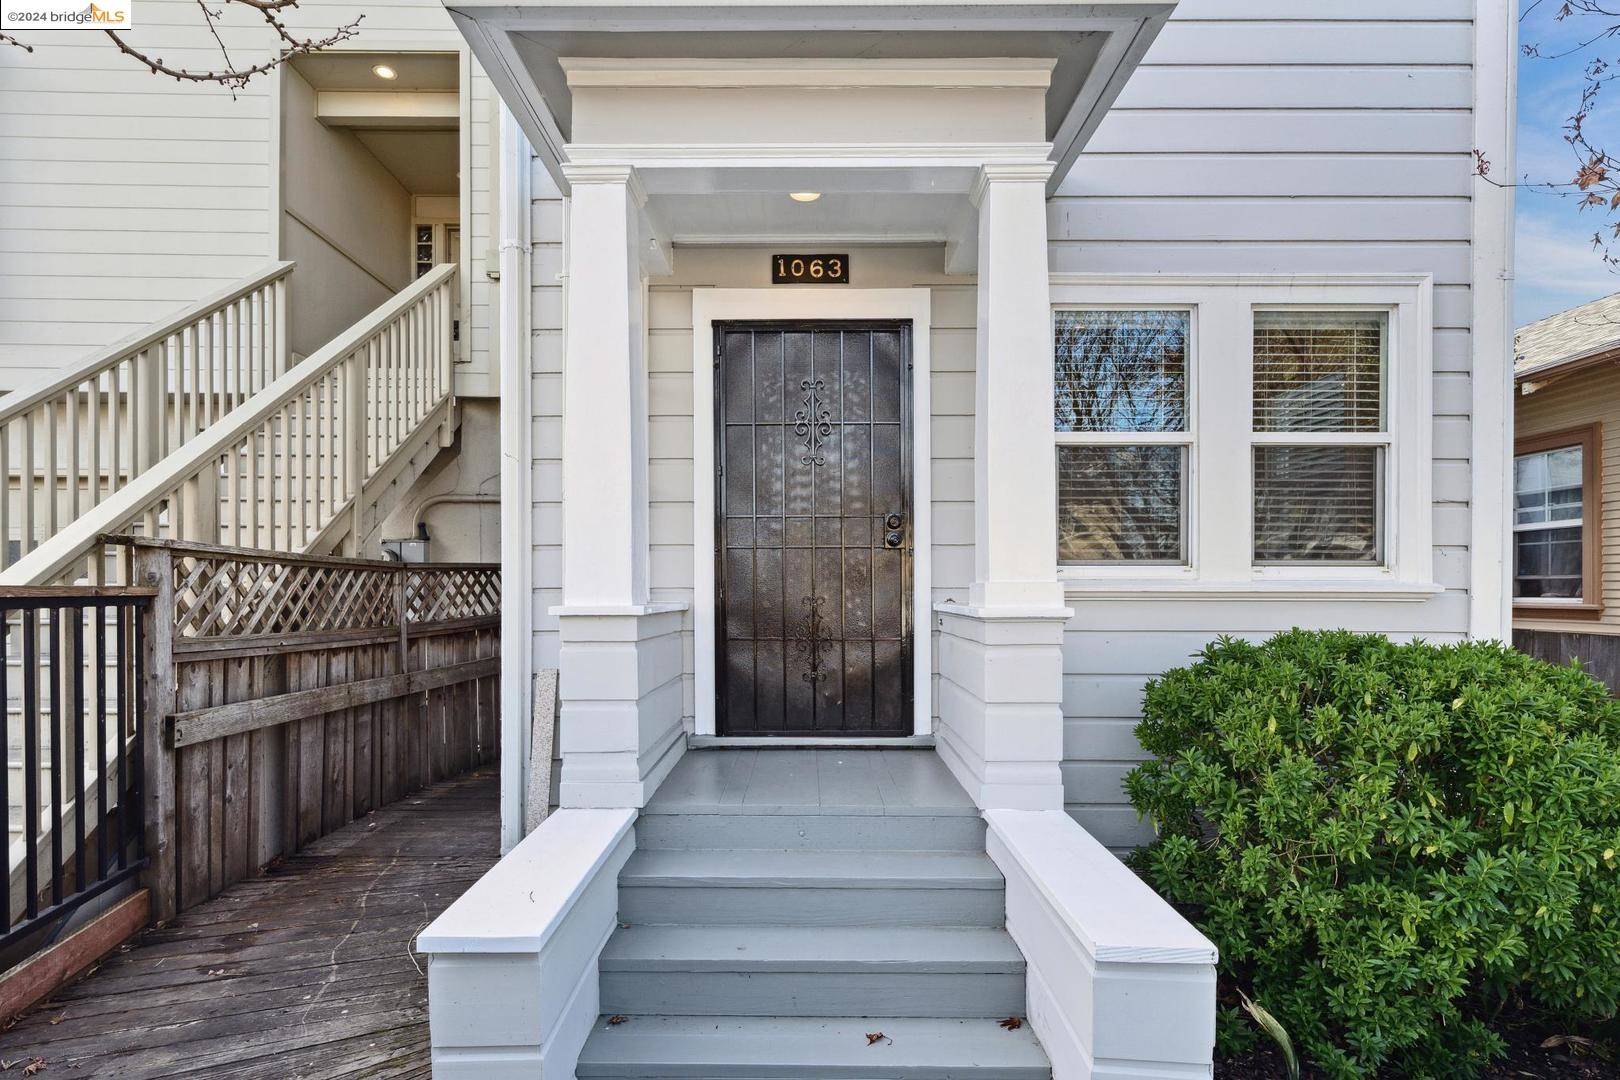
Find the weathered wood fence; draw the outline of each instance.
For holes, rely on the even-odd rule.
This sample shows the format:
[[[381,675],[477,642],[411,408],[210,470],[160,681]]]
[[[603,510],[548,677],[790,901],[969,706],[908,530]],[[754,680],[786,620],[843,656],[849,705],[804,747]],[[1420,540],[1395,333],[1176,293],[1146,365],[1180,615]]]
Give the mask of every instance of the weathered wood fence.
[[[266,863],[423,786],[494,760],[497,754],[499,572],[493,564],[415,565],[341,558],[298,556],[124,537],[106,537],[129,548],[129,581],[154,590],[143,640],[147,729],[145,750],[146,872],[154,919],[165,919],[258,872]]]

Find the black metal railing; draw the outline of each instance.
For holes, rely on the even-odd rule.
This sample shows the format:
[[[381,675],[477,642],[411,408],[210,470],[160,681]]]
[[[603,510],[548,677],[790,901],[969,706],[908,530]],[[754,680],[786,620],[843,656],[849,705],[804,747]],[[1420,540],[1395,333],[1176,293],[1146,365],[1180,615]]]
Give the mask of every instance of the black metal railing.
[[[9,815],[20,808],[21,830],[10,829],[7,887],[0,913],[0,968],[49,945],[80,906],[135,877],[144,863],[143,795],[142,613],[156,590],[128,588],[46,587],[0,589],[0,702],[4,702],[3,743],[8,759],[0,774],[0,803]]]

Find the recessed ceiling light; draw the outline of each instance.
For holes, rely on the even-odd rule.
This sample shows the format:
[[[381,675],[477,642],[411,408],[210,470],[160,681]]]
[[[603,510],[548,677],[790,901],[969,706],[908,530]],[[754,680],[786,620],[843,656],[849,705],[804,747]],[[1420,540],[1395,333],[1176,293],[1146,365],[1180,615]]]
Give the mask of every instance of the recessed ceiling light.
[[[397,71],[392,67],[386,64],[378,64],[372,67],[373,73],[378,77],[385,80],[393,80],[397,78]]]
[[[796,202],[805,203],[811,203],[817,201],[821,196],[821,192],[810,192],[796,192],[790,193],[790,198]]]

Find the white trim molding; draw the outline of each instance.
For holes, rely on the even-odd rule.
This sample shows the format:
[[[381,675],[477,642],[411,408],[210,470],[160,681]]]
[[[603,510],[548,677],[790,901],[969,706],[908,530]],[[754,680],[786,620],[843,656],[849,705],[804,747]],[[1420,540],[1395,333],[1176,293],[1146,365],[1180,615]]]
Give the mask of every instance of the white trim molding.
[[[1206,1080],[1212,1071],[1216,1012],[1216,947],[1062,810],[1031,811],[987,810],[987,852],[1006,878],[1007,929],[1026,958],[1028,1017],[1051,1061],[1054,1080],[1118,1080],[1148,1076],[1170,1080]]]
[[[714,406],[714,323],[744,320],[889,320],[910,322],[912,342],[912,475],[914,736],[932,734],[931,587],[931,354],[932,294],[930,288],[868,289],[830,289],[812,286],[765,289],[694,288],[693,317],[694,634],[695,735],[716,735],[715,511]]]
[[[962,88],[1049,88],[1055,58],[1029,57],[979,58],[800,58],[787,62],[781,57],[739,58],[647,58],[559,57],[569,87],[646,88],[858,88],[887,87]]]
[[[1188,436],[1176,436],[1190,443],[1185,516],[1187,558],[1181,565],[1121,563],[1061,566],[1060,575],[1069,599],[1358,600],[1421,602],[1443,591],[1433,580],[1432,519],[1432,277],[1426,274],[1280,275],[1124,275],[1054,274],[1051,281],[1053,311],[1092,308],[1173,308],[1190,312]],[[1387,430],[1379,436],[1343,436],[1342,441],[1374,438],[1386,448],[1383,560],[1378,566],[1255,565],[1252,552],[1252,445],[1264,441],[1252,433],[1252,323],[1255,310],[1385,311],[1388,315]],[[1161,436],[1085,436],[1086,441],[1153,441]],[[1326,442],[1339,436],[1292,436]],[[1053,434],[1057,442],[1081,437]]]
[[[1513,407],[1514,394],[1512,304],[1514,209],[1517,6],[1508,0],[1478,0],[1474,21],[1474,147],[1491,162],[1493,179],[1472,178],[1471,298],[1472,302],[1470,569],[1469,635],[1474,638],[1506,640],[1512,624],[1508,529],[1514,436]]]
[[[657,5],[631,0],[555,3],[544,0],[459,0],[449,11],[502,97],[511,103],[543,162],[566,195],[570,186],[562,165],[578,160],[564,133],[573,105],[569,76],[558,53],[572,34],[588,32],[622,35],[627,43],[617,56],[667,71],[671,65],[664,57],[629,55],[660,34],[706,35],[727,42],[740,34],[787,35],[854,33],[903,36],[914,42],[939,34],[1022,32],[1098,38],[1096,50],[1073,58],[1074,71],[1047,94],[1047,108],[1060,116],[1052,156],[1058,167],[1047,188],[1053,193],[1176,7],[1176,0],[1128,0],[1046,7],[1005,0],[968,4],[930,0],[881,5],[852,0],[715,5],[691,2]],[[939,56],[921,58],[936,67],[948,67],[959,61]],[[1005,60],[989,58],[999,68]]]
[[[574,810],[555,812],[420,933],[415,946],[428,957],[429,1011],[432,1070],[436,1080],[488,1080],[493,1077],[572,1076],[581,1050],[599,1014],[599,954],[617,924],[618,875],[634,849],[635,810]]]
[[[531,674],[533,663],[532,437],[530,335],[530,173],[533,153],[516,119],[503,105],[499,132],[500,258],[498,345],[501,458],[501,579],[503,602],[501,613],[502,663],[500,685],[502,746],[509,750],[501,756],[501,850],[510,852],[522,838],[525,815],[522,798],[529,785],[523,771],[529,759]]]

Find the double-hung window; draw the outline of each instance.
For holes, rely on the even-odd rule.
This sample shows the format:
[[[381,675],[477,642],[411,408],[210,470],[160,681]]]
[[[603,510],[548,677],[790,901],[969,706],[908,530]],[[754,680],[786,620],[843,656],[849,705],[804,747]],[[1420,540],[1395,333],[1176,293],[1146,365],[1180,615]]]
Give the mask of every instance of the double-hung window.
[[[1188,356],[1192,317],[1185,309],[1090,309],[1057,311],[1054,325],[1058,498],[1058,556],[1060,564],[1183,564],[1187,559],[1186,495],[1191,441]]]
[[[1300,279],[1061,276],[1054,277],[1054,439],[1057,458],[1058,562],[1072,590],[1149,588],[1271,591],[1364,588],[1417,597],[1431,593],[1431,325],[1429,280],[1415,276]]]
[[[1252,383],[1253,387],[1253,558],[1260,567],[1302,564],[1380,565],[1384,559],[1384,479],[1389,441],[1386,404],[1388,314],[1381,312],[1281,310],[1253,311]]]
[[[1598,582],[1598,504],[1600,455],[1596,425],[1521,439],[1516,445],[1513,475],[1513,592],[1515,605],[1568,611],[1595,610],[1600,602]]]

